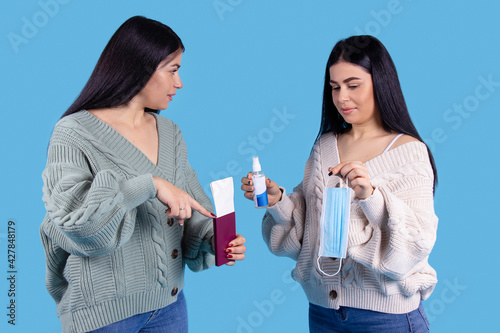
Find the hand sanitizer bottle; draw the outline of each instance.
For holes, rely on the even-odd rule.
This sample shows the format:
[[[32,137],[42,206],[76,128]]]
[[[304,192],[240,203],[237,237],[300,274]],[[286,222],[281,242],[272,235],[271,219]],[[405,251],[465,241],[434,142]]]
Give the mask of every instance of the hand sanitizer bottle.
[[[256,208],[264,208],[268,206],[268,201],[266,181],[265,175],[261,171],[261,167],[258,156],[253,156],[253,165],[252,180],[254,188],[254,200]]]

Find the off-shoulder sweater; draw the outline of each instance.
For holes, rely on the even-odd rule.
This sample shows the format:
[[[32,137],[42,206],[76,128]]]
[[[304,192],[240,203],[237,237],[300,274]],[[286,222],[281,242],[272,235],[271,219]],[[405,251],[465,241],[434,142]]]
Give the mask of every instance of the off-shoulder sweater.
[[[317,268],[319,245],[319,222],[322,209],[323,188],[338,186],[340,178],[328,175],[328,168],[340,164],[336,136],[326,132],[316,143],[305,167],[303,180],[289,196],[284,193],[280,202],[268,209],[263,219],[262,231],[264,239],[273,253],[279,256],[287,256],[297,261],[292,277],[302,285],[309,302],[327,308],[337,309],[344,306],[396,314],[407,313],[418,308],[420,301],[429,297],[437,282],[436,271],[428,264],[428,258],[435,242],[438,220],[434,213],[433,194],[433,173],[425,144],[414,141],[396,147],[366,162],[371,182],[375,189],[372,195],[364,200],[352,199],[348,236],[347,258],[343,259],[340,273],[332,277],[321,274]],[[340,260],[320,257],[321,270],[333,275],[339,268]]]
[[[157,124],[159,143],[157,166],[137,148],[107,124],[85,110],[62,118],[56,125],[49,144],[47,164],[42,176],[44,182],[43,197],[47,213],[40,229],[46,260],[46,286],[57,305],[57,314],[61,321],[63,332],[87,332],[134,315],[165,307],[175,301],[184,284],[184,263],[193,271],[205,269],[215,263],[209,240],[213,234],[211,221],[194,210],[192,217],[181,226],[164,214],[167,207],[157,199],[153,176],[161,177],[185,191],[211,212],[211,203],[199,183],[195,172],[188,163],[186,146],[178,126],[164,117],[154,114]]]

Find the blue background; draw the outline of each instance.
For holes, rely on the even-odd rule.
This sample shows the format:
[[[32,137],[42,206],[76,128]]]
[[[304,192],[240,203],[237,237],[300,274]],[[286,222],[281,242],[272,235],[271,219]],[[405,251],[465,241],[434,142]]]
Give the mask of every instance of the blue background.
[[[238,182],[251,167],[252,148],[256,150],[266,175],[289,190],[301,181],[304,165],[319,127],[324,69],[330,50],[338,40],[354,34],[367,33],[378,37],[387,47],[395,62],[411,115],[420,133],[431,146],[439,170],[439,183],[435,198],[435,208],[440,219],[437,242],[429,260],[438,273],[439,282],[432,296],[424,303],[434,332],[495,332],[498,304],[498,254],[499,215],[495,210],[498,199],[498,132],[500,92],[500,27],[498,16],[500,5],[495,1],[449,3],[421,0],[279,2],[234,0],[184,1],[80,1],[56,0],[28,1],[4,1],[0,12],[1,86],[2,115],[1,128],[1,158],[0,261],[0,332],[61,332],[55,306],[44,286],[44,258],[38,230],[44,215],[41,174],[45,164],[47,144],[54,124],[82,89],[106,43],[120,24],[133,15],[142,15],[165,22],[178,33],[186,47],[180,74],[185,86],[163,114],[181,127],[188,145],[191,163],[198,172],[201,184],[207,189],[210,181],[231,175],[235,178],[237,230],[247,238],[247,259],[233,267],[214,268],[200,273],[187,272],[185,292],[188,301],[190,332],[306,332],[308,304],[302,290],[288,277],[294,262],[270,254],[261,237],[260,223],[263,213],[242,197]],[[16,326],[7,325],[7,223],[11,218],[16,222],[17,234]]]

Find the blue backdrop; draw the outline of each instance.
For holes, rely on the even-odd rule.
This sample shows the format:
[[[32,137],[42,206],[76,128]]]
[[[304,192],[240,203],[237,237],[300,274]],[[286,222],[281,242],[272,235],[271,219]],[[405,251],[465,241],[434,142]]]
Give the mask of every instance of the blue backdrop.
[[[424,303],[434,332],[495,332],[498,297],[496,258],[500,219],[494,209],[500,185],[497,177],[499,158],[496,132],[499,126],[500,78],[499,54],[500,44],[499,3],[492,1],[461,1],[460,5],[434,1],[388,0],[346,2],[321,0],[315,1],[214,0],[204,1],[117,1],[26,0],[3,2],[0,11],[1,85],[2,107],[1,136],[0,283],[0,332],[61,332],[55,306],[44,286],[44,258],[38,230],[44,215],[41,174],[46,161],[46,149],[53,125],[82,89],[107,41],[122,22],[133,15],[143,15],[167,23],[182,38],[186,48],[180,73],[184,86],[163,114],[181,127],[188,145],[190,161],[207,191],[212,180],[233,176],[236,184],[251,167],[251,156],[258,153],[265,174],[289,190],[301,181],[303,168],[319,126],[324,67],[331,48],[339,39],[355,34],[373,34],[386,45],[396,64],[409,109],[418,129],[433,151],[440,173],[434,204],[439,217],[438,240],[429,260],[438,273],[439,282],[432,296]],[[260,223],[263,213],[242,197],[236,185],[237,230],[247,238],[247,259],[233,267],[214,268],[200,273],[187,272],[185,292],[187,298],[190,332],[244,333],[259,332],[306,332],[308,304],[302,290],[289,276],[293,261],[270,254],[261,237]],[[8,324],[11,300],[15,301],[15,326]],[[15,261],[9,262],[8,249],[15,239]],[[9,220],[15,222],[15,235],[8,227]]]

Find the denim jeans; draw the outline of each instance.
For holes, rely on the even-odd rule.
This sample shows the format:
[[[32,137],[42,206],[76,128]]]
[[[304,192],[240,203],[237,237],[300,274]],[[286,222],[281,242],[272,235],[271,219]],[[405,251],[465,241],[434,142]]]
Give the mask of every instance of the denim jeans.
[[[331,333],[335,332],[356,333],[369,333],[373,332],[380,333],[404,333],[402,332],[424,333],[429,332],[429,324],[422,304],[420,303],[419,308],[406,314],[391,314],[360,309],[347,307],[340,307],[338,310],[326,308],[316,305],[310,303],[309,310],[309,328],[311,333]]]
[[[168,333],[188,333],[187,309],[183,291],[178,294],[177,301],[163,308],[153,311],[133,316],[120,321],[90,332],[88,333]]]

